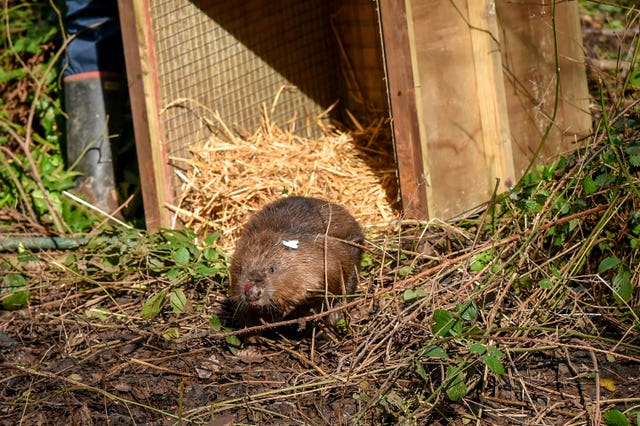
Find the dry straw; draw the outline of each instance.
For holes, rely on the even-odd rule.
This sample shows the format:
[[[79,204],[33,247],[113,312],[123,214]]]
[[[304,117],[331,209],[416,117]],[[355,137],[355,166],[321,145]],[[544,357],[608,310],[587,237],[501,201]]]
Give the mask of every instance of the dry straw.
[[[221,243],[226,246],[232,245],[235,236],[248,215],[260,209],[264,204],[285,194],[303,195],[323,198],[346,206],[363,225],[384,225],[395,219],[397,214],[393,206],[397,189],[396,173],[388,123],[383,119],[375,120],[370,126],[362,126],[353,116],[349,116],[356,130],[344,131],[326,123],[328,111],[316,120],[322,135],[316,138],[303,137],[295,133],[295,128],[284,129],[270,120],[269,113],[265,107],[261,127],[249,135],[231,129],[216,112],[209,111],[211,118],[207,120],[213,130],[207,141],[190,147],[191,158],[172,158],[188,166],[181,176],[183,183],[178,204],[169,207],[186,226],[201,234],[218,230],[222,236]]]

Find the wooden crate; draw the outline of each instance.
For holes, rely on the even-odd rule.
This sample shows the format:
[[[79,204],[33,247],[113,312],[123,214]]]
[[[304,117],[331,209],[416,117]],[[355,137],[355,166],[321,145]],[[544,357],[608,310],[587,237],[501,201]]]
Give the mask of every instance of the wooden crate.
[[[537,152],[539,161],[546,161],[575,147],[578,140],[590,131],[589,99],[577,5],[576,1],[556,2],[555,7],[551,0],[532,2],[521,0],[409,0],[405,1],[380,0],[386,60],[403,205],[411,216],[449,218],[489,200],[499,178],[499,192],[505,191],[519,179]],[[548,125],[552,129],[538,152]],[[558,75],[559,79],[557,109],[555,105]],[[552,17],[556,23],[555,44]]]
[[[576,1],[527,3],[523,0],[339,0],[279,1],[252,0],[232,4],[211,0],[119,0],[147,223],[149,229],[173,224],[165,205],[175,199],[179,187],[170,158],[185,155],[187,147],[207,136],[208,129],[201,118],[202,107],[218,110],[224,120],[251,129],[260,123],[260,104],[270,104],[281,87],[290,87],[280,94],[275,122],[285,124],[295,115],[301,132],[314,132],[311,122],[337,99],[358,115],[381,113],[391,116],[401,197],[405,216],[416,218],[449,218],[489,200],[498,178],[500,192],[516,182],[537,152],[546,127],[552,127],[538,158],[544,161],[575,146],[576,141],[590,129],[588,97]],[[556,46],[560,72],[556,73]],[[559,95],[556,107],[556,81]],[[552,15],[558,30],[554,32]]]

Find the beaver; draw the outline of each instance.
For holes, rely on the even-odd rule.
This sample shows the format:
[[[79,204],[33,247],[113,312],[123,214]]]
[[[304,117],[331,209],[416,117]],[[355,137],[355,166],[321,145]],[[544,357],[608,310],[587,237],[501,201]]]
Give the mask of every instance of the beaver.
[[[322,199],[298,196],[291,196],[271,202],[250,218],[242,230],[235,248],[230,269],[229,299],[235,308],[234,319],[241,325],[247,326],[256,325],[263,321],[271,322],[303,316],[321,310],[323,301],[331,301],[330,295],[354,294],[356,288],[362,255],[363,232],[357,221],[344,207]]]

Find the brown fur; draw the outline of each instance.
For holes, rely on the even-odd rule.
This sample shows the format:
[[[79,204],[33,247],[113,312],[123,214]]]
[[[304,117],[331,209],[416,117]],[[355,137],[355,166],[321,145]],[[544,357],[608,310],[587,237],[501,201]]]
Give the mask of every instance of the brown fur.
[[[364,239],[362,231],[355,219],[341,206],[319,199],[304,197],[287,197],[268,204],[250,219],[243,229],[236,246],[230,270],[231,281],[229,295],[236,308],[235,317],[242,325],[251,325],[259,323],[261,319],[271,321],[304,315],[320,308],[326,294],[338,295],[351,294],[355,291],[362,252],[360,246]],[[283,242],[298,241],[298,248],[287,247]]]

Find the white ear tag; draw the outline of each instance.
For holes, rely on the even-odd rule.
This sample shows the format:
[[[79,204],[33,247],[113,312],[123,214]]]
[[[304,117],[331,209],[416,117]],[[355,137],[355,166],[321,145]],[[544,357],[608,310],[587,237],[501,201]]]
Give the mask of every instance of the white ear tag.
[[[293,249],[297,249],[299,245],[299,240],[282,240],[282,244],[286,247]]]

